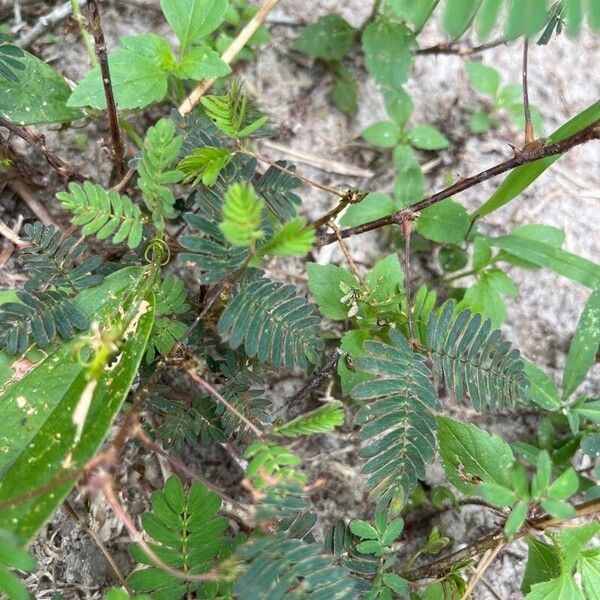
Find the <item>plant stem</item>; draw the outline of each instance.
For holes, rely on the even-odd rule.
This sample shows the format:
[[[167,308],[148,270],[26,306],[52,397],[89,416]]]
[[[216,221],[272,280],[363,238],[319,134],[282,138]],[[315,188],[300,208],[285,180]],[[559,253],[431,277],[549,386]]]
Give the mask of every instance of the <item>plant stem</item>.
[[[114,165],[113,174],[111,178],[111,184],[123,177],[125,172],[124,159],[124,148],[119,123],[117,108],[115,102],[107,56],[107,49],[103,31],[97,0],[88,0],[87,3],[90,14],[90,22],[95,43],[96,52],[99,62],[102,79],[107,106],[107,110],[109,125],[113,148],[113,161]]]
[[[528,38],[524,37],[523,49],[522,70],[523,103],[524,105],[525,131],[525,145],[531,144],[534,140],[533,128],[531,118],[531,114],[529,101],[528,84]]]
[[[71,8],[79,27],[82,39],[88,53],[92,67],[99,65],[97,59],[91,39],[91,37],[85,26],[85,22],[80,7],[78,0],[70,0],[71,4]]]

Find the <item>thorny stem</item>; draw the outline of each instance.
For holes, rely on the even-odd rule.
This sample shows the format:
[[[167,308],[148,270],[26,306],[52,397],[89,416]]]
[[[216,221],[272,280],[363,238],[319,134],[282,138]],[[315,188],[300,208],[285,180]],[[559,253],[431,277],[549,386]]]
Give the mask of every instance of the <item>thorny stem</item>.
[[[505,539],[504,532],[501,528],[465,547],[453,553],[426,565],[402,573],[403,577],[410,581],[415,581],[442,577],[450,571],[454,565],[460,561],[470,559],[496,546],[501,542],[503,546],[521,538],[533,530],[540,530],[559,525],[573,519],[598,513],[600,509],[600,498],[574,506],[575,515],[567,519],[558,519],[549,515],[544,515],[536,519],[529,520],[524,527],[509,540]]]
[[[315,229],[332,221],[345,209],[348,204],[356,204],[361,202],[368,194],[366,193],[360,193],[355,190],[349,190],[344,193],[337,205],[321,217],[312,222],[309,226]]]
[[[70,180],[84,181],[90,178],[77,172],[73,167],[68,164],[46,147],[42,136],[38,136],[34,134],[25,127],[19,127],[2,117],[0,117],[0,126],[5,128],[22,139],[44,156],[49,164],[65,179]]]
[[[532,126],[530,106],[529,102],[528,83],[528,38],[524,36],[523,49],[522,76],[523,98],[525,125],[525,145],[531,144],[534,140],[533,126]]]
[[[531,150],[524,149],[511,158],[473,176],[459,179],[456,183],[426,198],[388,216],[373,220],[361,225],[341,230],[340,234],[344,238],[365,233],[391,224],[398,223],[404,212],[416,213],[445,199],[475,186],[496,176],[522,165],[531,163],[541,159],[563,153],[574,147],[595,139],[600,139],[600,119],[595,121],[580,131],[558,142],[538,147]],[[338,237],[334,234],[323,234],[317,241],[317,245],[321,246],[336,242]]]
[[[107,49],[102,26],[97,0],[88,0],[87,4],[90,14],[90,22],[95,43],[96,53],[100,64],[100,68],[106,101],[109,126],[112,141],[114,170],[113,176],[117,178],[122,178],[125,170],[124,165],[124,148],[119,123],[117,108],[115,102],[107,56]]]
[[[507,43],[503,38],[489,42],[473,47],[461,47],[452,42],[450,43],[441,43],[429,47],[421,48],[416,51],[416,55],[445,54],[454,54],[462,57],[465,56],[469,56]]]

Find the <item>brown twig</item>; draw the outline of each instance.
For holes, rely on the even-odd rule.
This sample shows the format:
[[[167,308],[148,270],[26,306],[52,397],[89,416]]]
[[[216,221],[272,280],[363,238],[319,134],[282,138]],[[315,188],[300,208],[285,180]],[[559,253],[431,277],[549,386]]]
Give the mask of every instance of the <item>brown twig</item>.
[[[450,43],[441,43],[425,48],[421,48],[416,51],[416,55],[447,54],[452,54],[460,56],[469,56],[507,43],[502,38],[473,47],[461,47],[452,42]]]
[[[334,231],[337,238],[338,243],[352,271],[361,285],[364,285],[364,281],[349,251],[340,234],[340,229],[332,219],[328,224]]]
[[[528,85],[528,39],[525,35],[523,45],[522,72],[523,102],[524,106],[525,130],[525,146],[532,143],[534,141],[534,137],[529,100]]]
[[[287,400],[284,405],[288,407],[293,405],[309,396],[310,392],[317,388],[321,383],[322,381],[330,376],[337,364],[339,360],[345,353],[339,348],[335,348],[326,359],[322,365],[314,370],[311,377],[302,388]]]
[[[90,14],[90,24],[95,44],[95,48],[99,63],[106,100],[109,126],[112,141],[114,170],[112,175],[116,178],[122,178],[125,172],[124,161],[125,152],[118,120],[118,112],[115,102],[107,56],[107,49],[102,26],[97,0],[87,0],[88,9]]]
[[[8,182],[9,187],[22,198],[22,199],[35,216],[45,225],[56,225],[56,223],[50,214],[25,181],[19,176],[15,174]]]
[[[134,176],[136,172],[137,168],[130,168],[125,174],[122,179],[118,183],[114,185],[112,189],[120,193],[126,190]]]
[[[266,0],[259,10],[254,16],[246,25],[223,53],[220,58],[229,65],[235,57],[239,53],[276,5],[278,4],[279,0]],[[207,79],[200,82],[196,88],[187,96],[178,109],[180,114],[184,116],[190,112],[200,99],[217,79]]]
[[[359,192],[355,190],[348,190],[342,197],[340,201],[330,210],[328,212],[311,223],[309,226],[315,229],[332,221],[350,204],[356,204],[361,202],[369,194]]]
[[[552,156],[563,153],[574,147],[595,139],[600,139],[600,119],[595,121],[580,131],[558,142],[537,147],[532,150],[526,150],[516,153],[514,157],[487,169],[471,177],[459,179],[456,183],[442,190],[391,215],[370,221],[361,225],[341,230],[340,235],[345,238],[381,228],[385,226],[397,223],[403,212],[416,213],[443,200],[475,186],[498,175],[502,174],[524,164],[528,164]],[[317,241],[317,245],[321,246],[336,242],[337,234],[323,234]]]
[[[469,582],[465,591],[461,597],[461,600],[466,600],[471,597],[471,593],[492,563],[504,544],[504,542],[499,542],[493,549],[487,550],[479,564],[473,576]]]
[[[600,498],[574,506],[575,515],[567,519],[558,519],[549,515],[544,515],[536,519],[529,520],[526,525],[509,540],[505,539],[503,528],[499,528],[490,534],[455,552],[426,565],[402,573],[403,577],[410,581],[437,578],[447,574],[457,562],[470,559],[496,546],[501,542],[506,544],[519,539],[534,530],[541,530],[558,525],[573,519],[598,513],[600,509]]]
[[[404,240],[404,255],[403,259],[404,273],[404,286],[407,298],[407,317],[409,337],[411,342],[415,339],[414,334],[412,307],[412,288],[410,272],[410,254],[411,232],[411,220],[414,216],[410,213],[404,213],[401,222]]]
[[[16,126],[6,119],[0,116],[0,126],[5,128],[22,139],[44,156],[49,164],[66,180],[74,180],[83,181],[90,178],[77,172],[75,169],[46,147],[42,136],[36,135],[26,128]]]

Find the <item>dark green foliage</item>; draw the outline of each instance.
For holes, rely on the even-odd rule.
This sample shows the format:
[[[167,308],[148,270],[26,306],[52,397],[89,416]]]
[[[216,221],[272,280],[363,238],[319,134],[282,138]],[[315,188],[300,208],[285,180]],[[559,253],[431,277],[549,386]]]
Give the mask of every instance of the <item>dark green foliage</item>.
[[[19,59],[24,57],[24,52],[17,46],[11,44],[8,37],[4,34],[0,33],[0,78],[3,78],[9,81],[17,82],[19,79],[18,74],[14,71],[23,71],[25,68],[25,64],[21,61]]]
[[[183,118],[178,111],[172,111],[171,117],[175,123],[176,129],[176,133],[184,139],[180,151],[180,157],[188,156],[196,149],[208,147],[227,147],[231,142],[216,126],[213,121],[202,115],[197,115],[193,113]]]
[[[6,597],[10,600],[30,600],[32,597],[18,577],[12,573],[12,569],[18,569],[24,571],[33,571],[36,567],[36,560],[21,548],[13,534],[7,531],[0,529],[0,595]]]
[[[198,482],[193,482],[187,494],[177,476],[172,476],[165,484],[164,490],[155,492],[152,496],[152,512],[145,513],[142,517],[142,523],[145,530],[155,541],[149,544],[161,559],[171,566],[192,574],[204,573],[210,570],[214,564],[227,557],[231,550],[231,542],[223,535],[228,527],[228,520],[217,515],[222,501]],[[148,567],[133,572],[128,579],[130,586],[136,591],[148,593],[152,598],[159,600],[176,600],[195,593],[202,595],[202,589],[206,584],[198,582],[188,582],[169,574],[154,566],[136,542],[130,546],[130,552],[133,558]]]
[[[113,245],[126,241],[131,249],[136,248],[142,240],[143,226],[146,219],[137,205],[133,203],[128,196],[119,194],[113,190],[105,190],[102,186],[86,181],[82,186],[75,183],[69,183],[69,192],[58,192],[56,196],[64,208],[74,213],[72,224],[82,226],[82,235],[91,235],[95,234],[98,239],[103,240],[113,236]]]
[[[30,343],[31,338],[41,348],[46,348],[54,339],[57,333],[65,340],[72,338],[77,330],[85,330],[88,326],[88,321],[84,314],[71,303],[66,295],[60,291],[50,291],[44,292],[23,290],[16,293],[20,303],[10,302],[1,305],[0,320],[0,348],[5,347],[9,354],[24,353]]]
[[[301,186],[301,181],[289,173],[274,167],[270,167],[260,178],[255,185],[256,192],[264,199],[266,204],[277,217],[283,222],[287,221],[296,216],[301,200],[292,190]],[[275,164],[293,173],[296,167],[285,161],[279,161]]]
[[[366,354],[354,361],[357,368],[374,375],[375,379],[358,384],[352,391],[353,398],[360,401],[368,401],[357,413],[356,420],[361,426],[361,437],[368,442],[361,453],[368,460],[362,471],[370,475],[367,487],[373,500],[377,502],[378,508],[383,509],[392,503],[392,507],[402,506],[416,486],[417,480],[425,476],[425,465],[434,457],[435,443],[435,419],[432,412],[441,408],[435,389],[430,380],[431,374],[422,357],[411,350],[406,339],[398,331],[390,330],[391,345],[372,341],[365,342],[364,347]]]
[[[97,255],[88,258],[75,267],[75,261],[85,253],[87,246],[74,237],[63,239],[63,234],[52,225],[44,226],[39,222],[28,224],[24,227],[25,238],[31,245],[20,252],[20,257],[30,275],[26,288],[30,290],[40,289],[45,290],[52,286],[57,289],[65,288],[73,292],[99,284],[104,279],[101,275],[93,273],[101,264],[101,258]]]
[[[319,545],[288,538],[283,532],[250,542],[239,548],[237,554],[246,564],[245,572],[236,581],[234,590],[240,600],[272,600],[276,598],[295,599],[329,600],[356,599],[355,583],[345,568],[335,565],[331,556],[324,555],[322,549]]]
[[[239,280],[235,294],[221,316],[218,326],[220,334],[226,337],[230,346],[235,349],[243,344],[249,357],[256,357],[262,362],[269,362],[276,368],[283,366],[292,368],[296,365],[306,369],[309,362],[316,363],[323,345],[320,335],[320,319],[313,314],[314,306],[298,295],[296,288],[292,285],[276,282],[262,276],[262,271],[252,269],[246,272]]]
[[[379,558],[372,555],[366,555],[359,552],[356,548],[361,539],[354,535],[344,521],[340,520],[333,525],[327,528],[323,545],[325,551],[334,555],[341,565],[345,567],[354,573],[365,576],[372,576],[377,573],[379,565]],[[371,588],[366,585],[366,592]]]
[[[437,311],[430,314],[428,329],[427,346],[433,357],[435,371],[442,377],[458,402],[462,401],[465,392],[476,410],[493,410],[497,408],[512,407],[518,399],[524,399],[528,383],[519,351],[506,341],[499,330],[492,330],[490,320],[466,310],[460,312],[454,317],[456,304],[452,301],[448,301]]]

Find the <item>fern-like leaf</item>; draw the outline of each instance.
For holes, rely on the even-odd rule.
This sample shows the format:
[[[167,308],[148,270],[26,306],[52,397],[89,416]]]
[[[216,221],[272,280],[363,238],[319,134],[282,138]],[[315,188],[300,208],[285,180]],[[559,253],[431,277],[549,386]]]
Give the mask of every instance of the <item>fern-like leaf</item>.
[[[249,110],[249,104],[247,96],[243,93],[243,89],[240,81],[234,80],[228,94],[219,96],[209,95],[201,98],[201,102],[208,116],[222,132],[230,138],[237,139],[247,137],[255,133],[268,123],[268,117],[264,115],[257,115],[256,109]]]
[[[343,424],[345,417],[341,402],[340,401],[329,402],[314,410],[301,415],[285,424],[274,427],[271,432],[275,435],[287,437],[298,437],[304,435],[329,432],[333,431],[337,426]]]
[[[234,183],[228,190],[225,196],[225,201],[223,205],[223,221],[219,224],[219,228],[228,242],[235,246],[253,246],[256,240],[264,236],[264,231],[259,229],[262,219],[262,202],[256,196],[251,184]]]
[[[177,170],[168,170],[178,157],[183,140],[180,136],[175,135],[175,126],[172,120],[163,118],[148,130],[144,143],[142,159],[138,166],[139,180],[138,184],[142,192],[146,205],[151,212],[154,225],[160,230],[164,229],[164,219],[176,217],[174,209],[175,197],[167,185],[179,182],[183,174]]]
[[[118,244],[126,240],[130,248],[134,249],[141,243],[143,231],[143,225],[146,220],[140,209],[128,196],[119,194],[113,190],[105,190],[102,186],[86,181],[82,186],[76,183],[69,183],[69,192],[58,192],[56,196],[64,208],[75,214],[71,222],[82,227],[82,235],[95,235],[100,241],[113,236],[113,244]]]
[[[391,345],[373,341],[364,342],[366,354],[354,360],[356,367],[375,376],[373,380],[359,383],[351,392],[353,398],[360,401],[369,401],[357,413],[356,420],[361,426],[361,437],[369,443],[363,448],[362,455],[369,460],[363,468],[363,472],[370,475],[367,485],[372,499],[376,501],[379,509],[385,509],[391,504],[396,507],[403,504],[416,486],[417,480],[425,476],[425,465],[434,457],[435,441],[435,419],[432,412],[441,409],[431,378],[431,374],[422,357],[412,351],[406,339],[393,329],[390,334]]]
[[[176,127],[176,133],[184,139],[180,151],[180,156],[184,157],[191,155],[197,148],[214,147],[225,147],[229,141],[216,126],[213,121],[204,116],[191,113],[183,117],[177,110],[173,110],[170,116],[174,122]]]
[[[270,240],[260,248],[260,253],[265,255],[290,256],[304,256],[311,249],[316,237],[316,232],[314,228],[308,227],[305,219],[300,217],[292,219],[283,225],[280,230],[276,232]]]
[[[270,167],[260,178],[256,183],[255,188],[257,193],[264,199],[266,204],[281,222],[285,222],[296,216],[298,208],[301,202],[300,197],[292,191],[301,186],[301,181],[297,178],[290,174],[296,169],[293,165],[285,161],[278,161],[276,164],[287,170],[285,172],[275,167]]]
[[[11,43],[7,35],[0,32],[0,77],[13,82],[17,82],[19,79],[17,75],[14,71],[21,71],[25,70],[25,64],[20,59],[24,57],[24,53],[22,49]]]
[[[41,348],[45,348],[53,341],[57,334],[65,340],[71,339],[75,334],[75,330],[85,330],[88,326],[88,322],[84,314],[72,304],[64,293],[59,291],[49,291],[45,292],[20,290],[16,294],[21,303],[11,302],[1,304],[0,315],[0,348],[5,347],[9,354],[22,353],[28,348],[31,338]]]
[[[246,353],[250,358],[255,356],[262,362],[269,362],[276,368],[283,366],[293,368],[296,364],[305,369],[309,362],[316,364],[323,345],[320,335],[320,319],[313,314],[314,306],[298,295],[296,288],[292,285],[276,282],[262,276],[262,271],[252,270],[245,273],[238,283],[237,292],[221,316],[218,325],[219,333],[228,338],[229,345],[234,349],[244,344]]]
[[[301,599],[353,600],[357,598],[355,582],[346,569],[335,565],[332,556],[324,554],[321,546],[296,539],[291,539],[284,533],[279,533],[242,545],[236,553],[245,563],[245,571],[237,580],[234,590],[239,600],[268,600],[276,598]]]
[[[435,371],[442,377],[458,402],[462,402],[463,394],[467,393],[474,408],[479,411],[514,406],[517,400],[524,397],[528,382],[519,351],[504,339],[500,331],[492,329],[490,320],[466,310],[460,312],[454,316],[456,306],[453,301],[447,301],[439,311],[431,313],[428,326],[427,347],[433,358]]]
[[[63,238],[62,232],[52,225],[44,226],[39,222],[28,224],[24,227],[25,238],[31,245],[22,250],[19,255],[30,275],[29,279],[25,287],[30,290],[40,289],[45,290],[52,286],[57,289],[64,288],[75,291],[99,284],[104,276],[93,272],[100,266],[101,258],[96,255],[83,260],[79,265],[75,266],[75,261],[85,253],[87,246],[75,237]]]
[[[149,544],[159,557],[171,566],[192,574],[206,573],[220,560],[227,557],[231,549],[231,545],[223,535],[228,527],[228,519],[217,516],[221,503],[220,499],[198,482],[193,482],[186,496],[180,480],[176,475],[167,480],[163,491],[156,491],[151,497],[153,511],[142,516],[142,523],[147,533],[156,541]],[[133,572],[127,580],[133,590],[148,593],[154,599],[171,599],[176,600],[197,594],[201,597],[204,583],[186,581],[169,574],[154,566],[152,560],[147,557],[139,545],[135,543],[130,546],[130,552],[133,558],[148,567]]]
[[[227,148],[219,147],[205,147],[196,149],[192,153],[181,160],[178,165],[178,169],[184,174],[184,182],[191,182],[192,186],[196,186],[201,182],[207,186],[213,185],[216,181],[221,171],[232,159],[233,155]]]
[[[363,554],[356,550],[356,546],[360,543],[361,539],[354,535],[348,526],[344,521],[339,520],[332,526],[328,527],[325,533],[325,537],[323,547],[326,552],[334,555],[339,563],[354,573],[364,576],[373,576],[377,574],[380,561],[379,557]],[[365,592],[371,589],[367,583]]]
[[[307,480],[305,474],[293,468],[301,463],[301,459],[288,448],[261,440],[253,443],[246,450],[244,454],[245,458],[250,459],[246,472],[246,477],[251,480],[256,487],[261,488],[272,486],[274,480],[285,484],[304,484]]]

